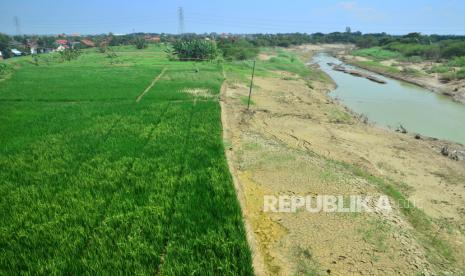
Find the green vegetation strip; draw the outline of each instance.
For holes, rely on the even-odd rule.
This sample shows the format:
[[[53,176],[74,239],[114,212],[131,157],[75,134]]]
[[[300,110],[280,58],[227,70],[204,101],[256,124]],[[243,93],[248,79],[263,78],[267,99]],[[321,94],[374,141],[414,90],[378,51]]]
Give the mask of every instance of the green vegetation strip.
[[[374,48],[370,48],[360,49],[352,52],[353,55],[362,56],[372,58],[378,60],[384,60],[401,58],[402,56],[400,53],[388,50],[386,50],[380,47],[372,47]]]
[[[217,95],[223,79],[220,65],[212,63],[175,62],[166,60],[142,58],[140,53],[161,54],[163,47],[151,46],[138,52],[129,52],[123,47],[111,63],[106,55],[92,50],[85,51],[78,59],[63,63],[56,61],[35,65],[22,58],[15,60],[17,67],[10,78],[0,83],[0,194],[0,274],[139,274],[186,275],[224,274],[253,275],[250,252],[246,239],[240,210],[223,151],[219,103],[213,96],[204,101],[195,101],[199,96],[185,92],[195,89]],[[153,72],[165,72],[152,89],[156,89],[157,93],[145,93],[143,101],[137,103],[133,100],[153,82]],[[166,63],[170,67],[164,71]]]

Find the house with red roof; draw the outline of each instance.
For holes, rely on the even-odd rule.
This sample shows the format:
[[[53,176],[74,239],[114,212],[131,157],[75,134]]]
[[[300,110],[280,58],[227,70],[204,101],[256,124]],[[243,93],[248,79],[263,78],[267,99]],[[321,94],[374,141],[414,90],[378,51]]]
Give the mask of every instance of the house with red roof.
[[[56,49],[54,50],[57,51],[62,51],[69,48],[69,45],[68,40],[60,39],[55,41],[55,44],[58,45]]]
[[[60,40],[56,40],[55,43],[59,45],[64,45],[62,46],[68,45],[68,40],[62,39],[58,39]]]
[[[82,39],[80,42],[84,45],[88,47],[95,47],[95,43],[92,40],[88,39]]]
[[[153,36],[151,35],[147,35],[143,38],[148,42],[153,42],[155,43],[160,42],[160,36],[155,36],[157,35]]]

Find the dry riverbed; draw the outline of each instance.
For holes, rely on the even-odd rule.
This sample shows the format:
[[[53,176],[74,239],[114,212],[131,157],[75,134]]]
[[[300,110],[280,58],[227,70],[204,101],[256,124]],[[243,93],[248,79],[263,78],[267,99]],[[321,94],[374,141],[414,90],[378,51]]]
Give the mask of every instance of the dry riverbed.
[[[257,274],[272,275],[306,275],[310,273],[325,275],[341,275],[354,274],[369,275],[416,274],[433,275],[441,272],[462,273],[465,266],[465,185],[465,162],[452,160],[439,153],[444,145],[457,149],[462,146],[441,141],[414,139],[412,136],[374,127],[362,122],[327,95],[334,85],[326,78],[321,76],[305,79],[287,72],[278,72],[272,77],[257,77],[250,111],[246,110],[243,99],[249,92],[246,84],[226,74],[227,80],[222,91],[222,110],[225,142],[229,164],[234,176],[249,234],[249,241],[255,252],[254,264]],[[264,195],[292,195],[301,196],[334,195],[380,195],[392,193],[393,189],[418,206],[412,214],[393,203],[393,212],[353,213],[310,213],[304,209],[289,213],[264,212]],[[317,48],[301,48],[295,49],[307,60]]]

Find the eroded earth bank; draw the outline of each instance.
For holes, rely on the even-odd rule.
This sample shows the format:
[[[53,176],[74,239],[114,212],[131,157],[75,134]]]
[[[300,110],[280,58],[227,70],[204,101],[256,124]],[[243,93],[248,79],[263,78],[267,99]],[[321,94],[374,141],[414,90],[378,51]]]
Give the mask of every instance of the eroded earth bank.
[[[430,139],[416,139],[412,136],[369,125],[326,95],[334,86],[330,79],[316,68],[309,68],[310,73],[305,76],[279,71],[256,77],[251,107],[249,111],[243,101],[249,91],[245,81],[225,71],[226,80],[222,90],[222,116],[226,149],[231,171],[234,176],[246,223],[249,229],[249,240],[255,255],[254,264],[256,273],[260,275],[349,275],[353,274],[370,275],[434,275],[442,273],[459,274],[465,271],[465,162],[453,160],[442,155],[441,150],[445,145],[459,149],[461,145]],[[303,208],[291,213],[264,212],[264,195],[312,196],[325,195],[388,195],[393,208],[390,212],[383,211],[355,213],[310,213]],[[316,51],[327,50],[323,46],[294,49],[295,54],[305,63]],[[263,61],[273,56],[273,51],[259,56]]]

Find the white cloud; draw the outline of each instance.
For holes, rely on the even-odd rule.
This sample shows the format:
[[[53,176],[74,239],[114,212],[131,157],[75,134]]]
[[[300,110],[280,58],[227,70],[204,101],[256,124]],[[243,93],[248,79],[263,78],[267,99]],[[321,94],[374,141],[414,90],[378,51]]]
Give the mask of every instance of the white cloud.
[[[347,2],[340,2],[339,1],[338,6],[341,8],[347,11],[353,11],[355,7],[356,9],[357,3],[358,2],[353,1]]]
[[[360,5],[358,2],[354,1],[342,1],[337,3],[337,8],[342,10],[358,18],[359,19],[367,21],[382,20],[386,18],[386,14],[382,13],[382,12],[371,7],[365,6]]]

